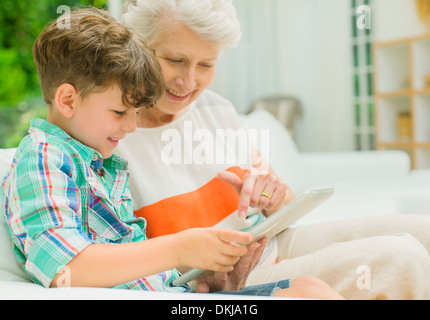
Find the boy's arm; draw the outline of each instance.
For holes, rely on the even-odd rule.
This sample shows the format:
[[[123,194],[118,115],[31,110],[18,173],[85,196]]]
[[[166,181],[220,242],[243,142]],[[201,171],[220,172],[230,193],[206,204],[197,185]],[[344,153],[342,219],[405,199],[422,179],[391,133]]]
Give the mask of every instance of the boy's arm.
[[[75,174],[71,159],[54,146],[42,143],[23,154],[14,171],[8,178],[8,208],[6,214],[7,222],[15,244],[26,257],[25,269],[34,280],[47,287],[57,285],[62,270],[67,267],[65,275],[70,275],[71,285],[82,286],[98,286],[109,287],[168,270],[181,265],[218,271],[230,271],[240,255],[246,255],[246,247],[235,245],[229,242],[244,242],[249,241],[250,234],[227,230],[211,229],[193,229],[169,236],[157,238],[139,243],[121,244],[95,244],[81,228],[81,206],[80,191],[75,181]]]
[[[190,229],[179,233],[160,237],[136,243],[118,244],[94,244],[86,248],[67,264],[64,270],[58,273],[51,283],[51,287],[62,286],[65,280],[71,286],[111,287],[183,265],[191,267],[223,272],[231,272],[239,256],[243,256],[248,252],[246,247],[233,244],[232,242],[245,242],[250,240],[250,234],[226,229]],[[66,274],[70,279],[63,279]]]
[[[25,271],[37,282],[46,287],[50,285],[52,279],[58,271],[79,253],[92,243],[79,227],[80,220],[79,211],[81,203],[79,190],[73,178],[74,173],[71,159],[54,146],[41,142],[24,150],[14,168],[5,182],[5,192],[7,201],[6,212],[6,221],[15,246],[21,251],[26,260]]]

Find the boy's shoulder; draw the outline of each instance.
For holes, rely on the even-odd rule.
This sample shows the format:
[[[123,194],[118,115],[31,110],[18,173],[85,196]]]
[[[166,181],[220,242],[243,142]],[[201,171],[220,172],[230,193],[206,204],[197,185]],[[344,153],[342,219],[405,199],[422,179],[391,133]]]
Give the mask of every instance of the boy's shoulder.
[[[55,165],[55,162],[61,163],[68,162],[71,164],[77,160],[81,161],[90,160],[91,155],[88,151],[86,159],[82,158],[85,154],[83,151],[83,146],[61,129],[45,120],[39,119],[33,119],[27,135],[21,141],[16,151],[12,164],[12,169],[17,169],[27,170],[36,166],[47,166],[49,161],[51,165]]]
[[[72,137],[59,127],[45,120],[39,119],[32,119],[28,135],[23,138],[18,146],[12,162],[11,170],[15,170],[17,175],[21,171],[33,170],[50,167],[56,167],[68,172],[74,176],[93,176],[92,170],[99,172],[103,166],[108,171],[112,170],[118,175],[120,170],[128,173],[128,162],[120,156],[114,154],[108,159],[103,159],[101,155],[93,149],[83,144]]]
[[[33,119],[27,135],[21,140],[16,153],[15,158],[19,158],[23,155],[35,152],[37,153],[45,151],[49,149],[51,151],[55,150],[66,154],[73,153],[73,148],[69,141],[73,140],[62,130],[58,127],[49,123],[45,120],[39,119]]]

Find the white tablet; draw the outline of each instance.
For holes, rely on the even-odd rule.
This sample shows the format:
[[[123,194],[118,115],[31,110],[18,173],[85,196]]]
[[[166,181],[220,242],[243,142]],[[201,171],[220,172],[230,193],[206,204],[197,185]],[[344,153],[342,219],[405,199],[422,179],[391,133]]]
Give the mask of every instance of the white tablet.
[[[295,199],[260,223],[249,230],[253,237],[253,242],[261,239],[265,237],[269,239],[281,232],[293,224],[316,207],[331,197],[334,193],[334,189],[328,189],[310,190],[295,198]],[[200,279],[208,275],[210,271],[199,269],[191,269],[175,280],[174,279],[173,285],[177,286],[186,284],[191,281]],[[244,246],[250,243],[243,243]]]

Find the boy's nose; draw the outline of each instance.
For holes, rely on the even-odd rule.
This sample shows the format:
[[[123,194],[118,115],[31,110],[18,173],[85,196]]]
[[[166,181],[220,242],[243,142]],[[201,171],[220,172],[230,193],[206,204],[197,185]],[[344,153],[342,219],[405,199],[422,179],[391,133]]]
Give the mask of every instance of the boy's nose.
[[[132,112],[131,113],[131,114],[128,118],[127,116],[123,124],[123,130],[130,133],[135,131],[137,127],[137,120],[136,113]]]

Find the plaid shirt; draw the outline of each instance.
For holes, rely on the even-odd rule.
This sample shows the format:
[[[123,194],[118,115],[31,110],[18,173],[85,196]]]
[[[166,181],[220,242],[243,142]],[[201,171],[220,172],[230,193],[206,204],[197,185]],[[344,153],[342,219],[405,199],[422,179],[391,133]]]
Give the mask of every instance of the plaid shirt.
[[[146,240],[145,230],[146,220],[134,216],[131,201],[128,179],[128,162],[116,155],[103,160],[101,154],[72,138],[60,128],[44,120],[33,119],[27,136],[21,142],[14,157],[11,168],[4,178],[0,198],[3,203],[6,224],[13,242],[15,255],[28,275],[37,283],[48,287],[58,271],[89,245],[96,243],[127,243]],[[115,287],[142,290],[182,292],[188,288],[171,286],[171,282],[179,276],[178,270],[172,270],[140,279]]]

